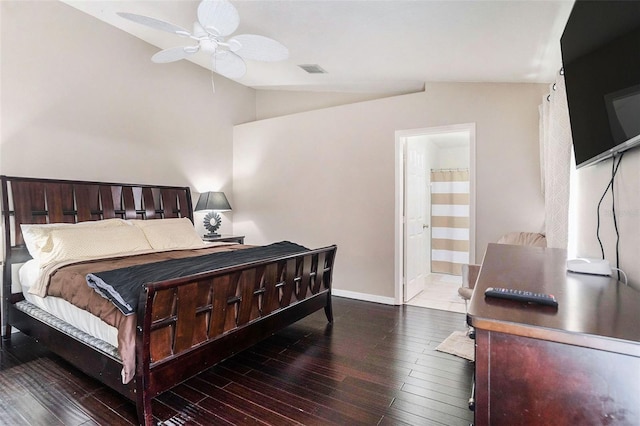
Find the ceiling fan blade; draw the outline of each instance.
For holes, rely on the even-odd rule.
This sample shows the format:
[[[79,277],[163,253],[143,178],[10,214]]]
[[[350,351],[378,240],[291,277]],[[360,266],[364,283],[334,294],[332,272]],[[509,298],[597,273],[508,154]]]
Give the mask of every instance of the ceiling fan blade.
[[[270,62],[284,60],[289,57],[289,52],[287,48],[277,41],[270,38],[258,35],[248,34],[233,36],[228,42],[232,51],[243,58],[253,60]]]
[[[199,46],[187,46],[185,47],[177,47],[164,50],[161,51],[152,56],[151,60],[155,63],[165,63],[174,62],[185,58],[195,53],[199,50]]]
[[[246,65],[243,59],[234,53],[229,51],[218,51],[213,56],[213,70],[218,73],[228,78],[234,79],[242,77],[246,72]]]
[[[239,16],[235,7],[226,0],[202,0],[198,7],[197,14],[198,20],[204,29],[209,33],[220,36],[225,36],[234,32],[239,24]]]
[[[122,12],[117,12],[118,15],[124,18],[137,23],[159,30],[177,34],[183,36],[191,36],[190,32],[183,28],[179,26],[163,21],[153,18],[145,16],[130,13]]]

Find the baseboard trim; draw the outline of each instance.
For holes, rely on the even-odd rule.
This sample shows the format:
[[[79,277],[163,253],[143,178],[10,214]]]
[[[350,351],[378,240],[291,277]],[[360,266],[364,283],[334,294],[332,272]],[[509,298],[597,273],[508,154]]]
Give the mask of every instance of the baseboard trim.
[[[391,297],[387,297],[376,295],[337,289],[332,289],[331,291],[334,296],[342,297],[383,304],[390,305],[396,305],[395,298]]]

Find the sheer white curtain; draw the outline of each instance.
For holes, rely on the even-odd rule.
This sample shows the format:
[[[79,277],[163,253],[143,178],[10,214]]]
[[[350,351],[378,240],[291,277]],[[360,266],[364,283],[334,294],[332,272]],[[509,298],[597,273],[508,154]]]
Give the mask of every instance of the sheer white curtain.
[[[549,95],[544,97],[539,109],[540,115],[540,136],[542,188],[545,200],[545,230],[548,247],[568,248],[569,236],[569,221],[570,187],[572,164],[572,141],[567,100],[563,74],[559,73]]]

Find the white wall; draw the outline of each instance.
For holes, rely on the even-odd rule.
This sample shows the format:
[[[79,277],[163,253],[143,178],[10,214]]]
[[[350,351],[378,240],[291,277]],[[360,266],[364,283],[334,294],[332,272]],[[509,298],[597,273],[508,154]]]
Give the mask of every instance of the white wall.
[[[462,169],[469,168],[469,160],[470,150],[469,146],[463,147],[458,146],[454,147],[444,147],[439,150],[439,155],[438,159],[439,161],[438,168],[447,169]]]
[[[640,252],[640,177],[640,147],[626,153],[618,170],[615,181],[616,216],[620,236],[619,251],[620,267],[628,275],[630,284],[640,290],[640,263],[638,259]],[[579,169],[577,173],[577,256],[582,257],[601,258],[601,250],[596,236],[597,228],[597,206],[611,178],[612,159],[599,164]],[[615,267],[616,261],[616,233],[614,227],[611,192],[608,192],[602,203],[600,213],[600,237],[604,247],[606,259]]]
[[[216,94],[212,93],[210,72],[185,61],[168,64],[154,64],[149,60],[157,48],[62,3],[45,1],[11,2],[1,1],[1,107],[0,172],[9,175],[157,184],[190,185],[194,191],[225,190],[232,204],[232,125],[255,120],[255,91],[220,77],[216,77]],[[228,219],[221,230],[232,231]]]
[[[236,126],[234,133],[234,232],[245,234],[252,243],[265,243],[283,239],[289,239],[311,247],[338,243],[338,253],[334,282],[337,289],[389,298],[394,297],[394,131],[475,122],[477,143],[477,228],[476,251],[481,257],[488,243],[513,230],[541,230],[544,212],[540,186],[538,136],[538,105],[547,85],[513,84],[427,84],[426,92],[382,99],[280,117]]]
[[[342,93],[334,92],[300,91],[278,90],[258,90],[256,96],[256,118],[259,120],[319,109],[394,96],[407,93],[376,93],[344,92]]]

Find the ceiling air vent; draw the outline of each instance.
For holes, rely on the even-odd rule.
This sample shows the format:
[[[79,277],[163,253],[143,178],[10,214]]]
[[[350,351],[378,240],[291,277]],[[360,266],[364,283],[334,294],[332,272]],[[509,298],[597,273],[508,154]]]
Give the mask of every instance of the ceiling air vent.
[[[304,64],[300,65],[297,65],[308,73],[313,74],[323,74],[328,72],[324,70],[324,69],[317,64]]]

